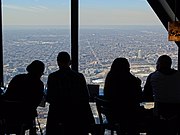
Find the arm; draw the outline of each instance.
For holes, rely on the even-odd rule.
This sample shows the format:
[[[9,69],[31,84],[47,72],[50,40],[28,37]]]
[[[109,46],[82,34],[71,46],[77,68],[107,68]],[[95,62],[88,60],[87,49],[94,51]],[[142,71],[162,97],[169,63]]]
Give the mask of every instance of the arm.
[[[149,102],[154,101],[153,95],[153,91],[150,80],[151,78],[151,73],[147,78],[144,88],[143,93],[143,100],[146,101],[151,101]]]
[[[54,91],[53,93],[54,90],[55,85],[56,87],[55,83],[55,80],[53,76],[52,75],[51,73],[48,77],[47,86],[46,100],[49,104],[50,103],[53,101],[53,97]]]
[[[89,97],[90,99],[89,95],[90,97],[89,92],[87,86],[87,84],[85,78],[83,74],[80,74],[82,79],[81,78],[82,82],[82,87],[84,90],[84,94],[83,92],[84,98],[84,102],[88,104],[86,104],[87,108],[88,118],[88,123],[93,125],[94,123],[95,125],[95,122],[91,108],[89,102]]]
[[[40,81],[39,88],[37,90],[37,96],[36,100],[37,98],[36,103],[36,108],[39,106],[43,99],[44,95],[44,83]]]
[[[87,86],[87,85],[84,75],[80,73],[81,79],[81,86],[83,90],[83,94],[84,100],[87,100],[85,101],[89,102],[89,97],[90,99],[89,95],[90,97],[89,92]]]
[[[14,76],[16,77],[13,77],[8,86],[7,89],[3,95],[4,100],[5,99],[9,99],[14,98],[14,94],[17,95],[17,91],[16,93],[18,83],[19,81],[18,80],[18,76]]]
[[[110,73],[108,73],[105,80],[104,89],[104,96],[107,98],[109,96],[110,88]]]
[[[141,85],[141,80],[137,77],[136,76],[137,82],[137,88],[136,89],[137,91],[136,94],[137,92],[138,104],[142,102],[143,100],[143,95]]]

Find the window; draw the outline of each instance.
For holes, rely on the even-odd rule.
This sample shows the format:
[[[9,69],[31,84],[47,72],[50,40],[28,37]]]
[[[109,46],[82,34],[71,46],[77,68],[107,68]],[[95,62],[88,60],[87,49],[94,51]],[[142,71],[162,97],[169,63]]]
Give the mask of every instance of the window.
[[[128,58],[131,65],[131,71],[134,75],[139,77],[143,81],[142,86],[143,85],[149,73],[155,70],[155,66],[156,60],[160,54],[169,54],[174,60],[174,65],[177,65],[177,46],[172,42],[168,42],[167,37],[167,32],[162,25],[160,21],[155,14],[147,2],[148,1],[136,0],[121,1],[113,0],[110,1],[108,0],[99,1],[95,0],[81,0],[80,5],[80,37],[79,41],[80,59],[80,70],[86,77],[88,83],[100,84],[100,87],[103,88],[105,78],[107,74],[114,59],[118,57],[124,57]]]
[[[46,72],[42,79],[46,84],[47,75],[51,72],[57,69],[56,58],[59,51],[65,51],[70,52],[70,1],[66,0],[50,0],[52,1],[46,0],[41,1],[39,0],[21,0],[9,1],[3,0],[3,39],[4,43],[3,47],[4,55],[4,83],[7,85],[14,75],[22,73],[26,71],[26,66],[32,61],[36,59],[41,60],[45,63],[46,67]]]

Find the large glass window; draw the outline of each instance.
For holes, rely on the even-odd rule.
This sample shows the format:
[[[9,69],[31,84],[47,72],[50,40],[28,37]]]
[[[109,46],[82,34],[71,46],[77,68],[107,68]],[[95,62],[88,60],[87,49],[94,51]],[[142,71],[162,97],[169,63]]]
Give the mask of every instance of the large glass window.
[[[177,46],[172,42],[168,42],[167,37],[167,32],[153,11],[145,0],[79,0],[80,8],[79,18],[80,22],[79,47],[79,71],[83,73],[86,79],[88,84],[99,84],[102,91],[104,82],[104,81],[107,74],[114,59],[118,57],[127,57],[131,65],[131,72],[142,80],[142,87],[148,74],[155,70],[155,64],[159,55],[166,54],[170,55],[173,60],[173,66],[177,69]],[[32,61],[36,59],[43,61],[46,66],[46,72],[42,79],[46,85],[48,75],[53,71],[57,70],[56,57],[59,51],[66,51],[70,53],[71,48],[70,41],[70,0],[3,0],[3,42],[4,64],[4,81],[7,86],[9,82],[16,74],[18,74],[26,72],[26,66]],[[43,132],[45,128],[48,107],[44,108],[39,108],[40,116],[41,117],[40,121],[43,126]]]
[[[47,75],[51,72],[57,69],[56,58],[59,51],[66,51],[70,52],[70,1],[66,0],[17,0],[11,1],[3,0],[3,38],[4,44],[3,42],[4,56],[4,81],[7,85],[14,75],[19,74],[25,72],[27,65],[32,61],[36,59],[41,60],[45,63],[46,67],[46,72],[42,79],[46,84]]]
[[[104,1],[96,0],[81,0],[80,5],[80,40],[79,38],[80,46],[80,70],[86,77],[88,83],[92,83],[99,84],[103,88],[105,78],[107,74],[114,59],[118,57],[127,57],[131,65],[131,72],[142,80],[142,85],[143,85],[149,73],[155,70],[155,64],[157,59],[159,55],[165,54],[169,54],[173,59],[173,63],[176,67],[177,63],[177,45],[172,42],[168,42],[167,36],[167,32],[154,12],[151,8],[147,1],[139,0],[102,0]]]

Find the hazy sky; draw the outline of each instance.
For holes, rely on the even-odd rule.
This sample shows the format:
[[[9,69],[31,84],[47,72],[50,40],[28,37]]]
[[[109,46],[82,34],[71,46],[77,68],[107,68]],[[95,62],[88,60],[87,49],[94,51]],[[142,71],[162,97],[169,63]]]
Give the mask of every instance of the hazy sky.
[[[133,25],[131,24],[139,25],[137,24],[144,25],[160,25],[161,23],[151,8],[146,0],[79,0],[79,4],[80,24],[83,25],[121,25],[128,24]],[[4,25],[70,25],[70,0],[2,0],[3,6],[3,21]]]

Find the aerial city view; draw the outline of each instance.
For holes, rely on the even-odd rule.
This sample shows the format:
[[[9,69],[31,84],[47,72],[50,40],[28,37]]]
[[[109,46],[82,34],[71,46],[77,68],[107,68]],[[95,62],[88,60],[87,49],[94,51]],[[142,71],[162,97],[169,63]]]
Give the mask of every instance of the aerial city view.
[[[177,69],[177,47],[175,43],[167,40],[167,32],[160,26],[150,26],[146,27],[142,26],[114,26],[116,27],[84,28],[80,29],[79,48],[79,71],[84,74],[87,84],[96,84],[100,85],[100,92],[103,92],[104,81],[108,71],[111,65],[113,60],[118,57],[126,57],[130,62],[132,75],[133,74],[138,77],[142,80],[142,88],[146,80],[148,74],[155,70],[156,61],[159,56],[163,54],[167,54],[171,56],[173,60],[173,67]],[[26,72],[26,66],[32,61],[36,59],[41,60],[45,63],[46,67],[45,73],[42,78],[45,85],[47,80],[48,75],[57,69],[56,57],[59,51],[66,51],[70,52],[70,36],[69,29],[65,28],[51,27],[47,28],[37,27],[39,28],[21,27],[9,27],[4,30],[4,81],[7,87],[9,82],[15,74],[20,74]],[[45,128],[45,123],[47,115],[48,108],[48,104],[46,104],[46,107],[39,107],[38,111],[39,111],[40,122],[42,128]]]
[[[167,54],[171,56],[173,60],[174,68],[177,68],[177,47],[175,43],[168,41],[167,36],[167,32],[160,26],[114,26],[116,27],[87,28],[83,28],[80,30],[79,47],[79,71],[85,75],[88,84],[100,84],[101,87],[103,87],[103,82],[113,60],[118,57],[126,57],[130,61],[131,67],[131,72],[142,80],[142,87],[144,83],[148,74],[155,70],[155,63],[158,57],[163,54]],[[4,28],[4,78],[5,84],[8,84],[14,75],[25,72],[26,66],[32,61],[36,59],[42,60],[46,66],[46,70],[44,75],[42,78],[45,84],[47,79],[48,74],[58,69],[57,68],[56,58],[59,51],[68,51],[70,54],[70,34],[69,29],[65,28],[52,27],[46,28],[41,27],[37,28],[14,27]]]
[[[172,58],[172,62],[173,68],[177,69],[178,57],[178,46],[172,41],[168,41],[168,32],[164,27],[149,5],[146,0],[118,0],[105,0],[101,1],[95,0],[83,0],[80,2],[79,25],[79,70],[85,77],[87,84],[96,84],[100,86],[99,94],[103,94],[103,89],[106,76],[114,59],[118,57],[124,57],[128,59],[130,64],[130,72],[142,80],[141,87],[143,88],[148,75],[152,72],[155,71],[157,58],[161,55],[166,54]],[[56,61],[57,56],[60,51],[66,51],[71,55],[71,41],[70,6],[70,0],[50,0],[39,1],[41,0],[24,0],[8,1],[2,0],[3,9],[3,31],[2,35],[3,39],[3,64],[4,84],[6,88],[13,77],[18,74],[25,73],[27,65],[34,60],[41,60],[45,65],[45,70],[44,74],[41,78],[45,85],[45,91],[46,89],[47,79],[49,74],[57,70],[58,68]],[[45,107],[38,107],[38,115],[39,125],[44,133],[45,131],[47,115],[49,104],[46,103]],[[93,110],[94,117],[98,121],[96,110]],[[94,109],[93,104],[92,105],[92,109]]]

